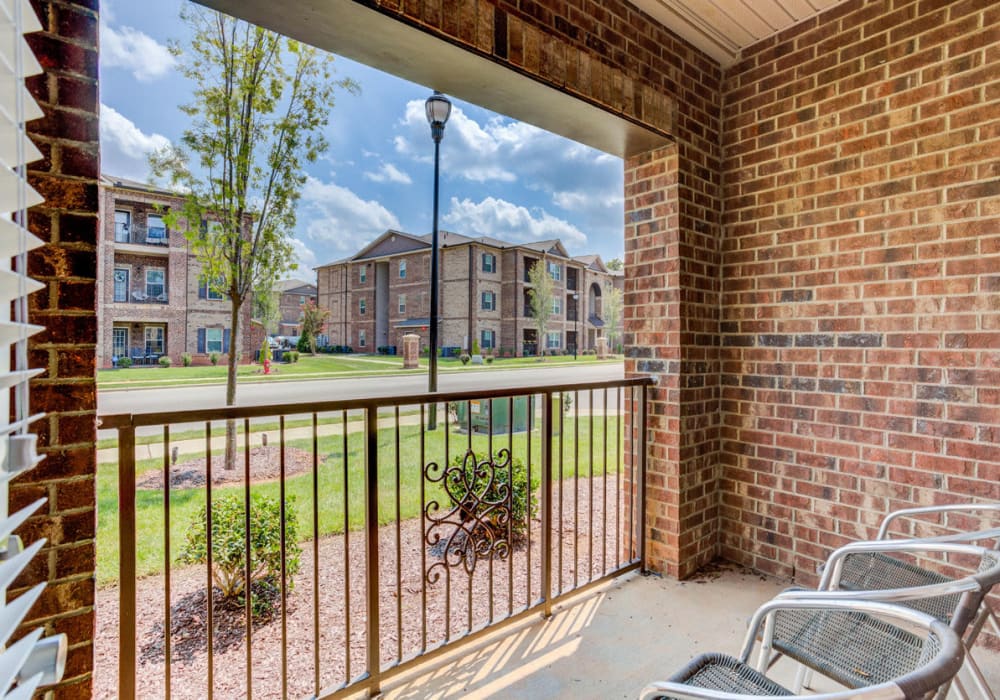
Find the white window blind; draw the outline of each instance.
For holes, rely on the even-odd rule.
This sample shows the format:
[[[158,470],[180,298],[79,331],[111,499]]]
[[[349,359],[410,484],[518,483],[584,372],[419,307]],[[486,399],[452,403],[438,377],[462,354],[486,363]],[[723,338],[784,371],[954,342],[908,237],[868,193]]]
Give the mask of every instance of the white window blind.
[[[44,370],[28,368],[28,339],[43,328],[28,323],[28,296],[44,285],[27,277],[27,253],[43,243],[27,231],[27,209],[44,201],[27,183],[26,164],[43,157],[27,136],[25,123],[44,115],[27,90],[24,77],[43,72],[22,35],[42,29],[28,0],[0,0],[0,252],[0,344],[7,346],[0,349],[0,497],[0,645],[6,645],[46,585],[42,583],[9,602],[6,590],[44,544],[44,539],[25,547],[13,532],[47,501],[43,498],[10,515],[8,485],[12,478],[35,467],[42,459],[36,452],[36,437],[28,428],[42,414],[30,414],[28,381]],[[43,639],[40,627],[0,651],[0,696],[6,700],[31,697],[38,685],[60,681],[65,665],[67,641],[65,634]]]

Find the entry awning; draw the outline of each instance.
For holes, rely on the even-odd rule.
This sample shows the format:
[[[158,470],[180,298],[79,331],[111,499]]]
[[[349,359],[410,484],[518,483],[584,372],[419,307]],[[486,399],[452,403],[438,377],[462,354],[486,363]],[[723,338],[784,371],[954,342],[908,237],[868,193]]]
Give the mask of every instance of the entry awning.
[[[588,323],[596,328],[603,328],[605,324],[601,318],[593,314],[588,317]]]

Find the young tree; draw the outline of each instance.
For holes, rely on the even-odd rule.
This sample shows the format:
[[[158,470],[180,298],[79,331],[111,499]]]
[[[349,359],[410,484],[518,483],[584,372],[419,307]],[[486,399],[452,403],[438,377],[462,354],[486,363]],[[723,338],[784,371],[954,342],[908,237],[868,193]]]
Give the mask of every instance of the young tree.
[[[545,259],[536,262],[528,271],[529,281],[533,287],[528,291],[531,314],[535,321],[538,335],[539,356],[544,358],[544,349],[546,342],[547,326],[552,310],[554,291],[554,285],[553,280],[547,268]]]
[[[316,340],[318,335],[324,332],[326,324],[330,316],[330,311],[319,307],[314,301],[310,300],[303,306],[301,319],[302,329],[302,336],[307,336],[309,339],[310,350],[312,354],[316,354]]]
[[[623,314],[623,296],[621,290],[613,287],[606,295],[603,305],[604,320],[604,334],[608,338],[609,350],[614,353],[615,342],[620,332]]]
[[[615,257],[608,261],[606,264],[607,269],[613,271],[619,271],[623,269],[624,264],[621,258]]]
[[[333,59],[313,48],[211,10],[189,5],[180,14],[191,29],[191,40],[185,48],[175,43],[170,48],[179,59],[180,72],[195,84],[193,102],[180,108],[191,120],[178,143],[151,155],[152,172],[168,177],[176,188],[188,193],[182,211],[170,213],[175,222],[186,219],[191,248],[202,266],[202,278],[230,299],[231,311],[226,404],[235,404],[237,361],[241,352],[240,329],[242,306],[255,294],[270,294],[275,281],[294,266],[289,234],[295,223],[295,206],[306,178],[303,164],[314,161],[327,145],[322,130],[327,125],[336,87],[356,91],[353,80],[332,80]],[[235,421],[227,424],[226,469],[235,467]]]

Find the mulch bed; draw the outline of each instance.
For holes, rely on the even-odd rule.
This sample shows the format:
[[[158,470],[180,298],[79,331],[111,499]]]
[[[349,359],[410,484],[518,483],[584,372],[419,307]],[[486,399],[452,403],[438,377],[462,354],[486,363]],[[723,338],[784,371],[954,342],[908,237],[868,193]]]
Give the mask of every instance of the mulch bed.
[[[501,620],[538,598],[541,585],[540,520],[532,521],[530,544],[517,545],[508,560],[480,561],[470,577],[462,566],[447,568],[424,541],[423,519],[417,518],[379,528],[381,665],[385,666],[494,620]],[[320,687],[337,686],[364,672],[366,631],[365,533],[360,531],[320,538],[314,558],[314,542],[302,542],[302,565],[288,598],[286,659],[289,697],[300,697],[314,694],[315,654],[318,649]],[[559,544],[553,554],[553,588],[566,592],[612,569],[625,542],[615,537],[616,521],[624,531],[630,515],[626,506],[619,509],[612,475],[605,493],[601,478],[568,480],[553,491],[553,536]],[[206,569],[200,566],[178,567],[171,571],[171,695],[178,698],[205,698],[208,675]],[[152,576],[137,581],[138,697],[165,697],[164,624],[165,601],[163,576]],[[241,698],[247,696],[246,631],[243,609],[214,602],[213,673],[215,698]],[[98,590],[96,606],[94,698],[115,698],[117,677],[118,589],[112,586]],[[251,634],[253,697],[259,698],[281,697],[282,639],[280,607],[273,620],[255,620]],[[426,574],[434,570],[441,574],[433,584]],[[314,625],[314,612],[318,612],[319,628]]]
[[[279,479],[281,473],[280,469],[281,449],[279,445],[250,447],[250,475],[252,484]],[[207,462],[205,456],[170,466],[170,484],[172,489],[183,489],[204,487],[206,482]],[[236,468],[230,470],[224,469],[224,454],[217,454],[212,461],[212,485],[220,485],[244,481],[245,471],[245,458],[243,450],[238,450]],[[313,452],[297,448],[285,446],[285,478],[312,470]],[[137,478],[137,488],[148,490],[163,489],[164,475],[162,470],[157,469],[146,472]]]

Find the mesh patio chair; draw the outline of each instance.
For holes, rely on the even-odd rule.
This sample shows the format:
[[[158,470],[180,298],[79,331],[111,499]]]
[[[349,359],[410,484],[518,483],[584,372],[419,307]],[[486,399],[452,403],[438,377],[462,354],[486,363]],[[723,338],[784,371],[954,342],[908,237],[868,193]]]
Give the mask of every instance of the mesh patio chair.
[[[886,515],[881,524],[876,539],[917,539],[925,541],[956,542],[972,543],[1000,550],[1000,503],[978,503],[968,502],[952,504],[909,508],[893,511]]]
[[[896,603],[931,615],[954,630],[968,649],[972,647],[981,628],[981,611],[992,588],[1000,583],[1000,552],[976,546],[947,542],[883,540],[853,543],[834,552],[828,560],[819,589],[825,596],[834,591],[850,600],[876,600]],[[817,613],[805,612],[783,616],[781,625],[766,631],[757,668],[766,669],[773,661],[772,652],[789,657],[810,669],[849,687],[858,688],[886,679],[882,675],[856,672],[869,653],[886,653],[884,671],[891,674],[893,666],[891,654],[906,655],[914,653],[915,643],[912,638],[885,630],[864,616],[858,616],[843,628],[822,627],[830,636],[824,639],[814,631],[821,621]],[[974,659],[967,653],[965,667],[979,695],[986,698],[994,697]],[[949,558],[938,573],[928,566],[919,566],[914,562],[936,556]],[[781,594],[779,598],[807,599],[819,592],[791,590]],[[808,672],[800,673],[795,685],[797,691],[808,681]],[[895,643],[886,651],[887,634],[894,635]],[[964,687],[960,679],[955,687],[965,697]],[[856,644],[844,645],[844,639],[857,640]],[[964,565],[955,559],[964,559]]]
[[[813,598],[808,600],[774,599],[758,609],[750,623],[750,629],[739,658],[717,653],[701,654],[667,681],[652,683],[642,690],[640,700],[690,699],[735,700],[754,697],[771,697],[810,698],[814,700],[845,700],[849,698],[868,700],[904,699],[911,700],[930,697],[954,677],[962,663],[964,649],[958,636],[951,628],[933,617],[903,606],[869,601],[846,601],[828,593],[812,593]],[[781,617],[789,614],[812,616],[816,622],[815,631],[821,635],[828,626],[832,632],[849,624],[853,618],[862,615],[878,621],[887,629],[905,629],[918,652],[895,666],[885,679],[861,688],[805,696],[797,695],[750,665],[749,660],[761,629],[774,629]],[[874,671],[882,662],[874,656],[864,662],[864,667]]]

